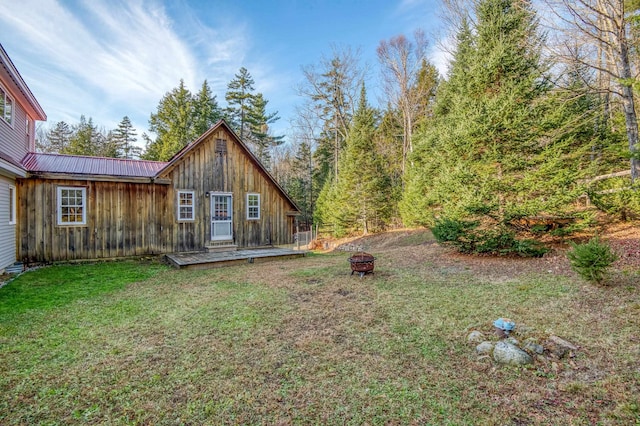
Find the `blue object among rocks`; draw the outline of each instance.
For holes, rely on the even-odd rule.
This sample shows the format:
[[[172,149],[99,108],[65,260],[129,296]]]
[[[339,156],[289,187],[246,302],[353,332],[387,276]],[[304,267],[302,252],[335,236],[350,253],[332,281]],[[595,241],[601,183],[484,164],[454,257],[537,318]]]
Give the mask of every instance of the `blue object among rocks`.
[[[504,318],[500,318],[496,320],[495,320],[493,324],[495,327],[500,329],[506,332],[509,332],[515,329],[515,322],[509,319]]]

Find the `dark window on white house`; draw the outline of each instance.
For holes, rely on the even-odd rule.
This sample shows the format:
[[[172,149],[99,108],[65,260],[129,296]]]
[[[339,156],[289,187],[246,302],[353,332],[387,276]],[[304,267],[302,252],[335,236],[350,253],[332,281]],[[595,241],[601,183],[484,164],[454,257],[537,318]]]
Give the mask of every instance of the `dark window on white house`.
[[[16,224],[16,203],[17,199],[16,194],[16,190],[15,186],[10,185],[8,189],[9,189],[9,224]]]
[[[0,86],[0,118],[10,125],[12,125],[13,115],[13,100],[2,86]]]

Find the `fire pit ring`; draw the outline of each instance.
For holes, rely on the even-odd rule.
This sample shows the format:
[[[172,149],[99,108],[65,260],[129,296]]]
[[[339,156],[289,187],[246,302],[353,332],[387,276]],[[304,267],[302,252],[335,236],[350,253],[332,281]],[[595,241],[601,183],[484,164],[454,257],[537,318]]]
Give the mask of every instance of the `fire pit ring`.
[[[351,273],[352,276],[356,271],[360,276],[361,279],[365,274],[369,272],[374,273],[374,265],[375,257],[369,253],[363,252],[358,252],[349,258],[348,260],[350,263],[352,272]]]

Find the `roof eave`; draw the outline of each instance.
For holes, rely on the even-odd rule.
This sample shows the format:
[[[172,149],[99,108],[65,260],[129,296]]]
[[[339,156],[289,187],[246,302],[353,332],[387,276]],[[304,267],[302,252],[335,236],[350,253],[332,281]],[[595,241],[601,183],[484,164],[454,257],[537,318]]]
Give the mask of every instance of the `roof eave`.
[[[16,165],[0,157],[0,175],[6,176],[12,178],[19,177],[24,178],[27,176],[27,172],[23,168]]]
[[[0,43],[0,60],[4,65],[13,81],[25,100],[27,101],[32,116],[35,120],[46,121],[47,117],[45,112],[27,85],[15,66],[2,45]]]
[[[221,127],[223,127],[231,134],[257,167],[261,170],[296,211],[301,212],[300,208],[296,204],[271,174],[234,131],[224,119],[220,119],[217,123],[212,126],[197,139],[184,147],[169,160],[168,164],[156,173],[156,176],[159,176],[170,171],[180,159],[182,159],[184,156]]]
[[[91,181],[114,182],[141,183],[154,183],[164,185],[170,184],[172,182],[167,179],[158,178],[154,176],[129,176],[107,175],[85,174],[64,173],[50,172],[29,172],[27,177],[33,177],[47,179],[61,179],[70,180]]]

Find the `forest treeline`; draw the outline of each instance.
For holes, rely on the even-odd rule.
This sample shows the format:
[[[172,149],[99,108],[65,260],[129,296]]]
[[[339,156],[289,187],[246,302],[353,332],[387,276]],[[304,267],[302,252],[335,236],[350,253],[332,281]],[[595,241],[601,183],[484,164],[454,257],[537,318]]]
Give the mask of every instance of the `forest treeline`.
[[[181,80],[178,86],[165,94],[159,102],[156,111],[149,116],[149,134],[144,133],[140,136],[145,148],[139,148],[137,131],[133,126],[128,116],[124,117],[116,129],[110,130],[100,129],[93,121],[82,116],[78,124],[70,125],[63,121],[56,123],[51,129],[39,132],[37,146],[40,151],[74,155],[98,156],[131,159],[136,158],[159,161],[167,161],[187,144],[195,140],[220,119],[225,119],[260,160],[269,168],[270,162],[270,152],[274,147],[283,143],[283,136],[273,136],[269,130],[269,125],[279,119],[276,112],[267,113],[267,102],[262,93],[255,93],[253,77],[243,66],[229,83],[225,98],[227,106],[221,108],[206,79],[197,93],[192,93]],[[152,139],[148,134],[156,135]]]
[[[253,89],[253,79],[243,67],[228,86],[225,109],[219,106],[206,81],[194,95],[183,84],[165,95],[149,120],[152,138],[143,133],[144,152],[135,151],[136,133],[126,116],[114,131],[100,133],[90,119],[71,127],[62,122],[41,136],[41,149],[66,153],[166,160],[218,120],[224,117],[303,210],[299,221],[304,227],[316,224],[336,235],[370,232],[396,226],[432,226],[439,221],[462,224],[489,222],[500,228],[515,229],[527,223],[543,227],[549,225],[535,218],[572,218],[563,233],[589,224],[594,214],[586,205],[625,219],[640,216],[638,121],[636,116],[640,62],[640,0],[543,0],[546,13],[542,17],[529,0],[443,0],[446,19],[453,43],[447,74],[441,76],[426,54],[430,44],[422,31],[381,41],[377,49],[383,98],[375,109],[367,97],[366,72],[358,52],[348,48],[335,48],[317,63],[303,67],[304,82],[299,87],[300,102],[287,145],[268,128],[279,116],[266,110],[268,101]],[[96,135],[95,152],[83,151],[92,135]]]

